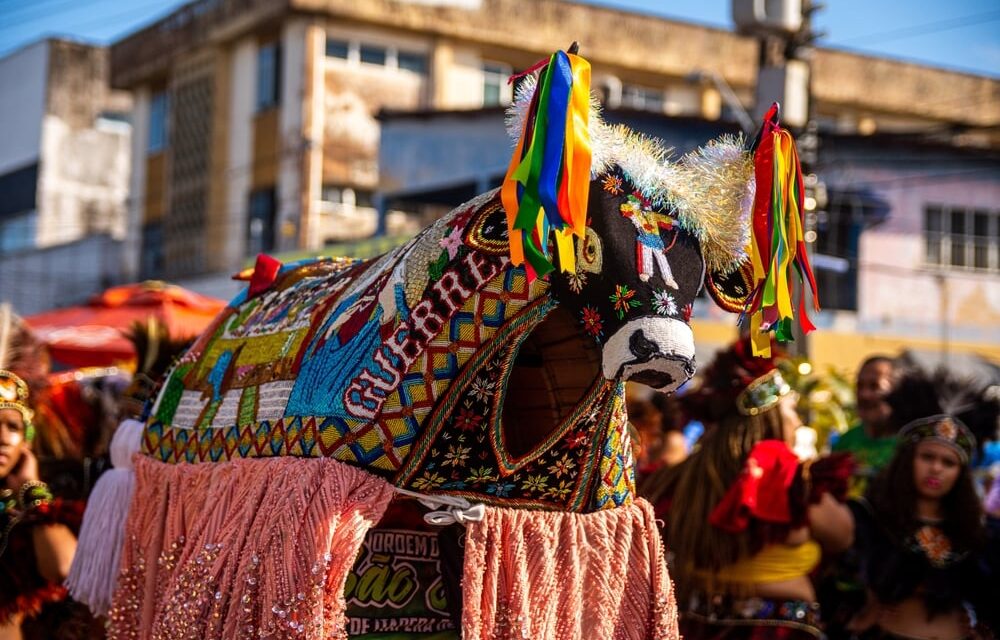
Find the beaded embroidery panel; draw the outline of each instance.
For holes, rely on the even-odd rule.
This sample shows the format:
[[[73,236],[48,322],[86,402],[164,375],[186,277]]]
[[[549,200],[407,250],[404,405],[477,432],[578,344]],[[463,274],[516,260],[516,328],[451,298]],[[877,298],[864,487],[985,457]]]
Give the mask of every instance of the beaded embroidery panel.
[[[622,383],[598,379],[580,404],[549,436],[518,458],[510,454],[505,445],[501,416],[508,382],[519,347],[555,304],[543,297],[532,304],[500,330],[489,344],[473,358],[443,397],[426,424],[410,458],[396,479],[396,485],[416,491],[466,496],[488,504],[582,512],[618,506],[631,502],[634,484],[630,451],[621,455],[620,448],[629,449]]]
[[[458,208],[404,246],[372,263],[327,259],[285,266],[272,287],[258,297],[239,296],[169,375],[148,422],[143,445],[146,452],[165,462],[200,462],[264,456],[326,456],[388,472],[397,471],[436,400],[466,362],[501,325],[548,289],[544,281],[529,282],[523,269],[511,267],[502,247],[507,231],[503,212],[495,193]]]

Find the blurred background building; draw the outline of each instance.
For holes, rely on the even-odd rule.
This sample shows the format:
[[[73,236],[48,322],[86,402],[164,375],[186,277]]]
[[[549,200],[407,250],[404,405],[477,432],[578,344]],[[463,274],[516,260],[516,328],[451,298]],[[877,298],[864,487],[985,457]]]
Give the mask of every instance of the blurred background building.
[[[813,361],[852,369],[865,354],[909,348],[947,359],[974,353],[1000,359],[1000,83],[996,78],[811,46],[808,4],[791,2],[793,27],[761,31],[738,21],[737,32],[561,0],[198,0],[114,43],[110,49],[110,86],[134,98],[127,212],[108,228],[125,237],[120,281],[154,277],[174,280],[207,294],[229,296],[237,287],[227,278],[263,250],[284,258],[344,252],[362,256],[381,252],[464,199],[500,183],[512,149],[503,128],[503,108],[513,97],[507,77],[576,40],[594,67],[593,89],[602,96],[608,118],[662,139],[680,154],[722,133],[736,133],[758,118],[761,103],[772,95],[785,103],[786,121],[797,126],[811,178],[807,203],[824,308],[808,346]],[[699,344],[709,351],[735,337],[735,320],[704,303],[694,313]],[[11,169],[31,166],[31,155]]]
[[[121,277],[131,153],[129,115],[131,100],[128,92],[110,89],[108,49],[60,39],[38,41],[0,59],[0,211],[0,299],[11,302],[24,314],[51,308],[58,301],[94,292]]]

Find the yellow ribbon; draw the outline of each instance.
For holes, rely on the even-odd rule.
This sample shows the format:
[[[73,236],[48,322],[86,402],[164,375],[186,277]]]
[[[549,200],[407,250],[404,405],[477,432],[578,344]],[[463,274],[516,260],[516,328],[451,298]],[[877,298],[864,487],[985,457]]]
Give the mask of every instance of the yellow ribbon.
[[[792,159],[790,155],[791,139],[789,134],[785,131],[780,131],[777,135],[775,147],[775,163],[782,202],[776,222],[779,235],[779,244],[783,249],[780,263],[776,264],[777,287],[776,298],[780,318],[789,318],[793,315],[788,279],[788,270],[795,251],[794,243],[790,241],[788,225],[790,217],[797,216],[797,207],[788,181],[795,178],[789,173]]]

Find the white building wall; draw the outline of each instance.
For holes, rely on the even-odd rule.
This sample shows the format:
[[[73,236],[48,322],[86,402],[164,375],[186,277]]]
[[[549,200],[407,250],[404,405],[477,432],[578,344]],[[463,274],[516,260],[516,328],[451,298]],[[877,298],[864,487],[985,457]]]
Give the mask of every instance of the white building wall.
[[[483,106],[484,96],[484,87],[483,60],[478,51],[461,47],[454,47],[450,52],[451,58],[450,63],[444,67],[443,77],[434,79],[435,83],[441,83],[439,89],[440,103],[434,106],[443,109],[475,109]]]
[[[236,270],[241,267],[246,249],[246,232],[253,157],[254,132],[253,121],[255,97],[257,42],[252,38],[246,38],[235,46],[231,59],[230,112],[227,157],[227,170],[226,221],[227,229],[225,249],[225,262],[229,270]]]
[[[38,161],[40,153],[43,115],[45,111],[47,70],[49,54],[48,41],[40,41],[8,56],[0,61],[0,133],[0,175]]]
[[[38,192],[38,225],[37,246],[42,247],[73,241],[91,233],[108,233],[117,239],[123,239],[125,232],[130,150],[130,131],[126,124],[99,128],[73,129],[57,116],[49,114],[44,117],[42,131],[42,147]]]
[[[1000,342],[1000,278],[995,274],[952,268],[943,269],[925,264],[924,208],[931,204],[984,209],[993,212],[1000,210],[1000,182],[987,176],[982,179],[964,177],[949,178],[932,171],[926,179],[900,180],[899,173],[888,170],[871,170],[867,178],[879,187],[879,194],[890,203],[892,213],[886,222],[862,233],[860,247],[859,290],[859,321],[865,331],[890,331],[936,338],[944,329],[952,340]]]

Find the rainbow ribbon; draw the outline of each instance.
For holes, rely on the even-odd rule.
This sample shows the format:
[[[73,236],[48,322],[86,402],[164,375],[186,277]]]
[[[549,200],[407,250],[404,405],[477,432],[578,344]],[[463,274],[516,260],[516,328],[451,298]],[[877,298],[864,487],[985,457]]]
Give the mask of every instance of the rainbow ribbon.
[[[805,302],[805,282],[808,281],[812,294],[814,311],[820,310],[816,284],[809,262],[804,237],[803,180],[801,167],[793,137],[778,123],[776,103],[767,113],[754,156],[756,191],[753,211],[750,256],[752,264],[754,288],[744,313],[750,315],[750,330],[753,355],[770,356],[770,331],[781,342],[793,340],[792,325],[794,315],[789,277],[792,265],[798,273],[800,285],[798,311],[803,334],[816,329],[807,316]]]
[[[501,189],[501,199],[507,214],[511,262],[516,266],[527,262],[529,280],[547,275],[554,267],[549,255],[549,236],[554,235],[556,251],[561,271],[575,272],[575,256],[572,235],[584,237],[590,184],[591,144],[589,129],[590,91],[590,63],[579,56],[556,51],[541,71],[538,85],[529,107],[524,126]]]

